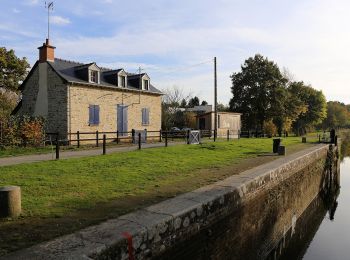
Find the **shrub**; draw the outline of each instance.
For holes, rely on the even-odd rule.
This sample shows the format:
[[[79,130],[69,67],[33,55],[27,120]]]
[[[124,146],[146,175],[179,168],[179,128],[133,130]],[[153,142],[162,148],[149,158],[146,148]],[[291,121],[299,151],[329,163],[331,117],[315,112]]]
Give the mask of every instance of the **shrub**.
[[[21,117],[12,116],[6,120],[2,120],[0,123],[1,124],[0,135],[1,139],[0,140],[0,147],[13,146],[40,146],[43,142],[45,136],[44,129],[44,119],[37,117],[29,117],[25,116]]]
[[[273,120],[268,120],[270,121],[265,121],[263,127],[263,129],[264,133],[268,135],[268,137],[270,137],[275,136],[277,132],[277,129],[276,125],[271,121]]]

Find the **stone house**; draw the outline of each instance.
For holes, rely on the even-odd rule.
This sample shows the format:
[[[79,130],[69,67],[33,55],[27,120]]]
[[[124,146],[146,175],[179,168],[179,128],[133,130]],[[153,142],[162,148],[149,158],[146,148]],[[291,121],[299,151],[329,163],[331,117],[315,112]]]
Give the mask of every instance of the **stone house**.
[[[159,131],[161,127],[161,92],[151,84],[150,78],[146,73],[138,74],[129,73],[121,69],[113,70],[100,67],[94,62],[86,64],[55,58],[54,53],[55,49],[47,40],[39,49],[39,58],[20,87],[22,98],[13,113],[17,115],[41,116],[46,119],[46,132],[58,132],[61,138],[69,138],[68,133],[85,132],[114,132],[119,131],[121,136],[123,132],[129,132],[133,129],[139,130],[144,129],[155,131]]]

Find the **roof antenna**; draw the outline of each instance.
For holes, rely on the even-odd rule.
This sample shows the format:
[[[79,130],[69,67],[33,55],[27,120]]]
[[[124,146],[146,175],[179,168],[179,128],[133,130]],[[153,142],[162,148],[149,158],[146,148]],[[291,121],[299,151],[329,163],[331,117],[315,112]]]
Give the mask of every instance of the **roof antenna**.
[[[49,41],[50,37],[50,9],[52,12],[53,8],[53,2],[48,2],[48,4],[45,0],[45,8],[47,9],[48,15],[48,31],[47,38]]]

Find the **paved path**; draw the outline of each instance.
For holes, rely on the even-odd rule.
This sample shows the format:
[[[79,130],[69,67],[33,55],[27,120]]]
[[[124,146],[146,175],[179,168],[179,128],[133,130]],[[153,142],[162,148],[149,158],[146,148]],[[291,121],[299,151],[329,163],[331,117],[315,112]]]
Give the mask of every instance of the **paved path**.
[[[21,156],[11,157],[0,158],[0,167],[3,166],[18,165],[16,164],[30,163],[44,161],[55,160],[55,150],[53,150],[53,153],[44,154],[26,155]],[[77,158],[82,157],[102,155],[102,147],[101,145],[100,149],[94,149],[75,151],[60,151],[60,159]],[[131,145],[133,146],[115,147],[107,147],[107,154],[111,153],[122,152],[133,151],[138,149],[138,145]],[[164,143],[155,143],[151,144],[142,144],[142,149],[160,147],[164,147]],[[184,144],[183,142],[173,143],[168,143],[169,146]]]

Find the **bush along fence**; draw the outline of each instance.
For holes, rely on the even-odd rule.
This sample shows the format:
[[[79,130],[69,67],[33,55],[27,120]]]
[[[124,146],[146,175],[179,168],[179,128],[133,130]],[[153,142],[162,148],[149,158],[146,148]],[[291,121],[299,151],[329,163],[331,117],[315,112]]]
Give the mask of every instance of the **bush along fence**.
[[[45,140],[44,125],[44,119],[37,117],[28,117],[25,116],[21,117],[11,117],[6,120],[0,120],[0,148],[5,147],[18,146],[22,146],[24,147],[29,146],[41,146]]]

